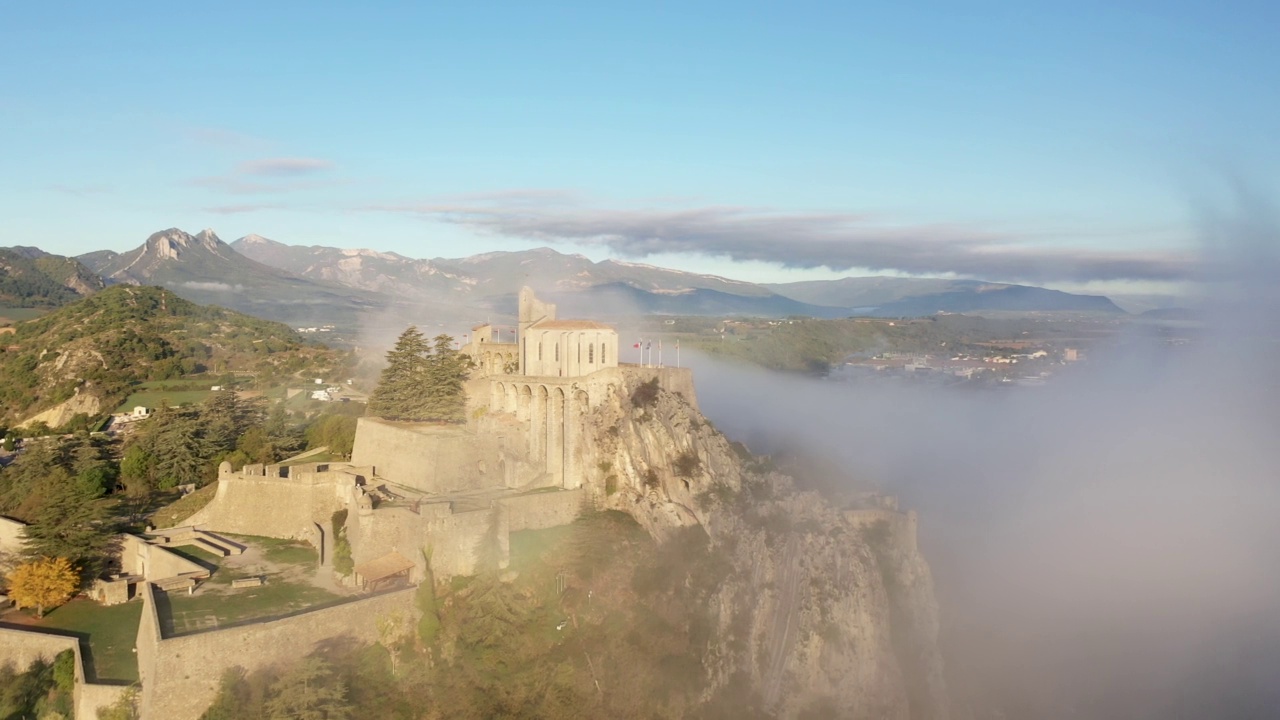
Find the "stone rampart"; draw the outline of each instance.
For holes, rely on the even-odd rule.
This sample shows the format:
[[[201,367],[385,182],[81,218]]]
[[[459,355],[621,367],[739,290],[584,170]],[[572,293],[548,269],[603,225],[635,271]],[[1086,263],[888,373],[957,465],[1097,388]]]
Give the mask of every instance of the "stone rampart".
[[[312,470],[292,469],[288,477],[227,472],[220,472],[216,494],[212,501],[184,522],[216,532],[253,535],[315,542],[317,534],[316,525],[327,529],[332,514],[348,505],[362,476],[360,468],[344,468],[329,470],[325,464],[314,465]]]
[[[11,664],[16,672],[24,672],[36,659],[51,662],[61,653],[70,650],[74,656],[74,680],[73,703],[75,720],[97,720],[97,709],[114,704],[126,686],[94,684],[86,682],[79,640],[75,637],[7,628],[0,628],[0,665]]]
[[[152,581],[186,575],[199,575],[205,577],[209,575],[208,569],[163,547],[151,544],[143,538],[130,534],[122,534],[121,539],[121,570],[126,574],[142,576]]]
[[[447,514],[429,523],[426,541],[432,551],[432,569],[438,579],[461,575],[471,575],[476,572],[481,550],[485,544],[496,539],[497,529],[493,526],[498,514],[491,509]]]
[[[71,650],[78,655],[79,641],[74,637],[50,634],[6,628],[0,628],[0,665],[11,664],[16,671],[23,672],[36,660],[52,662],[57,655],[66,650]]]
[[[475,573],[479,547],[496,532],[493,523],[497,513],[491,508],[455,513],[447,503],[422,504],[417,514],[405,507],[391,507],[362,511],[348,517],[347,534],[355,564],[365,563],[394,551],[416,563],[413,579],[424,577],[426,566],[423,551],[429,549],[432,554],[432,571],[438,579]]]
[[[436,425],[424,423],[395,423],[372,417],[363,417],[358,420],[352,455],[353,464],[373,466],[379,478],[424,492],[439,493],[508,485],[502,468],[503,449],[499,438],[474,433],[461,426]]]
[[[313,651],[318,642],[340,637],[348,637],[359,642],[376,642],[380,640],[379,621],[394,617],[401,617],[403,631],[408,632],[416,618],[413,602],[415,589],[411,588],[374,596],[277,620],[170,638],[161,638],[153,589],[148,585],[143,591],[144,610],[137,641],[140,673],[142,681],[142,720],[197,720],[215,697],[219,682],[225,670],[238,666],[249,672],[275,665],[293,662]]]
[[[573,522],[580,513],[585,496],[585,491],[580,488],[573,490],[561,490],[533,493],[500,499],[498,502],[507,516],[508,528],[511,532],[530,529],[542,529],[567,525]]]
[[[634,387],[639,384],[657,378],[662,389],[672,393],[680,394],[691,407],[697,410],[698,406],[692,370],[688,368],[676,368],[668,367],[658,368],[635,365],[622,365],[615,370],[624,381],[622,387]]]

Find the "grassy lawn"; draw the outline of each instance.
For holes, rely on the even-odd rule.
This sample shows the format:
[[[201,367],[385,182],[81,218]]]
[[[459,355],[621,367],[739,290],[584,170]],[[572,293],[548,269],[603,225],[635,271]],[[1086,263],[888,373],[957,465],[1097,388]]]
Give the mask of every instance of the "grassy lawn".
[[[151,520],[156,528],[166,528],[175,527],[208,504],[216,496],[217,482],[208,485],[156,511]]]
[[[294,611],[342,599],[343,597],[308,584],[269,581],[261,587],[244,589],[224,594],[207,593],[191,596],[181,593],[166,594],[157,592],[157,602],[163,630],[166,634],[178,634],[211,629],[239,622],[284,615]]]
[[[44,619],[34,624],[37,627],[74,633],[88,639],[89,652],[85,654],[86,673],[91,680],[133,682],[138,680],[137,662],[134,650],[142,608],[142,601],[136,600],[124,604],[106,607],[84,598],[78,598],[46,614]]]
[[[319,561],[318,551],[306,544],[293,540],[241,535],[222,533],[222,536],[246,546],[255,546],[263,550],[265,559],[274,563],[314,567]]]
[[[302,579],[286,580],[269,573],[266,583],[261,587],[230,590],[232,580],[260,574],[247,569],[227,566],[227,559],[191,546],[179,546],[171,550],[196,561],[217,568],[207,584],[217,591],[188,595],[182,592],[157,593],[157,604],[163,631],[166,635],[181,634],[213,629],[247,621],[280,616],[299,610],[341,600],[342,596],[314,586]],[[311,572],[318,561],[318,554],[312,547],[296,541],[252,536],[224,534],[229,539],[260,550],[265,560],[278,566],[294,566]]]
[[[181,546],[167,547],[168,551],[204,566],[215,570],[220,569],[221,564],[224,559],[223,556],[217,555],[193,545],[185,545]]]
[[[304,457],[285,461],[281,465],[289,466],[310,463],[323,463],[344,461],[344,457],[328,452],[323,452]]]

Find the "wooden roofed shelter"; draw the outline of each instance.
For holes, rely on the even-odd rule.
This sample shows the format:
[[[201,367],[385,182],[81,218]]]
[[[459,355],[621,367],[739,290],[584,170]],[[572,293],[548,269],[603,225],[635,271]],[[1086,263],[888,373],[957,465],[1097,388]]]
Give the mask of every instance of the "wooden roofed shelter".
[[[397,552],[393,551],[371,561],[357,565],[354,569],[357,581],[363,590],[372,591],[387,589],[402,584],[408,584],[415,566],[413,562]]]

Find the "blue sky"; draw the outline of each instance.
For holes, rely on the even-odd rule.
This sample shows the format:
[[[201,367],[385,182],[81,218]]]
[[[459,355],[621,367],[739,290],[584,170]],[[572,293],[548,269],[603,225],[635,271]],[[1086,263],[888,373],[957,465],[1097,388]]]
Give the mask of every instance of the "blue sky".
[[[1197,231],[1195,208],[1216,192],[1216,177],[1244,176],[1264,187],[1277,187],[1280,59],[1272,35],[1280,14],[1274,3],[701,3],[619,8],[610,3],[405,5],[386,3],[8,3],[0,21],[0,245],[28,244],[63,253],[132,248],[158,228],[214,229],[227,241],[252,232],[287,243],[371,247],[423,258],[542,245],[762,280],[889,272],[976,275],[1073,287],[1170,283],[1184,276]]]

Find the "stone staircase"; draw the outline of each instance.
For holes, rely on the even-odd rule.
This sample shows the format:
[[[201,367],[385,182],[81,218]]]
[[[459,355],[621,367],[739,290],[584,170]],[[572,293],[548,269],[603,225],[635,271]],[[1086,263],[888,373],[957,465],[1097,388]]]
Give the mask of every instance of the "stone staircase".
[[[202,550],[221,557],[241,554],[246,550],[245,546],[216,534],[191,526],[171,528],[154,530],[150,534],[158,545],[165,547],[193,546]]]

